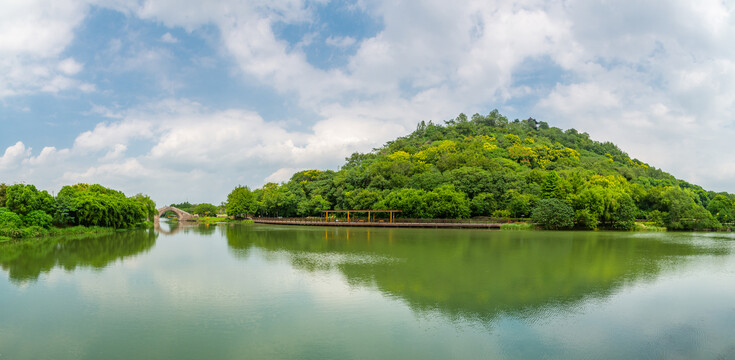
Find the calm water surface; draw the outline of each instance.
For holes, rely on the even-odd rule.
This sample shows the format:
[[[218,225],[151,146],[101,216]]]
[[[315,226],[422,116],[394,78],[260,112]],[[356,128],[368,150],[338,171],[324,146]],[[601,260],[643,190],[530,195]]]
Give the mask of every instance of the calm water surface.
[[[164,224],[160,231],[133,231],[101,236],[47,240],[33,246],[25,244],[0,245],[0,359],[290,359],[365,359],[388,358],[471,359],[507,358],[593,359],[735,359],[735,234],[564,232],[507,232],[480,230],[331,228],[258,225],[219,225],[183,227]]]

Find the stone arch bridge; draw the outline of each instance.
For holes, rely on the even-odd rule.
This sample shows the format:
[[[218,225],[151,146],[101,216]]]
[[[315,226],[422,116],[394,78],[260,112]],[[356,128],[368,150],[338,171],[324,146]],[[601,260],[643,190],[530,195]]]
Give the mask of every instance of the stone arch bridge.
[[[170,211],[174,212],[180,221],[193,221],[197,219],[199,215],[194,215],[172,206],[166,206],[158,209],[158,215],[155,216],[155,222],[160,222],[160,216],[164,214],[165,212]]]

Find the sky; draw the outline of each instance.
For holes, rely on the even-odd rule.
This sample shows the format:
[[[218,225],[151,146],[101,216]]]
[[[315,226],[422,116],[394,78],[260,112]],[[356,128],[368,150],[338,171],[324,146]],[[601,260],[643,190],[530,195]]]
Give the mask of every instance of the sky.
[[[220,204],[237,184],[257,188],[267,182],[286,182],[294,172],[306,169],[338,169],[352,152],[366,152],[415,129],[419,121],[443,122],[461,114],[487,114],[495,108],[511,119],[532,117],[556,127],[586,132],[597,141],[612,141],[631,156],[709,190],[735,192],[735,116],[735,2],[710,0],[576,0],[386,1],[268,0],[0,0],[0,182],[33,184],[53,194],[68,183],[98,183],[130,194],[148,193],[160,206],[181,202]]]

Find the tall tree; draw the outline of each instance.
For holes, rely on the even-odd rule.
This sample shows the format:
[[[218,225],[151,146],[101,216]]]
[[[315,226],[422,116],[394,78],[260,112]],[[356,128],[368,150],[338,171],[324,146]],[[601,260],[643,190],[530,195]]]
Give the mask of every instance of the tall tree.
[[[228,195],[226,209],[227,215],[237,218],[243,218],[255,212],[257,208],[253,194],[247,186],[238,186]]]
[[[544,199],[555,198],[560,199],[564,199],[564,193],[563,188],[561,184],[562,180],[558,174],[554,171],[550,171],[546,176],[542,184],[541,189],[541,197]]]

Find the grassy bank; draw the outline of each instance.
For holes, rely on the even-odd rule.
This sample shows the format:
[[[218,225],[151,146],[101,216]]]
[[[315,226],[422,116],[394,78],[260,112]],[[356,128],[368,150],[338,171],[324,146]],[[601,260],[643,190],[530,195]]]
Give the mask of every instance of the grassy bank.
[[[77,226],[61,228],[56,227],[46,228],[35,226],[27,226],[29,227],[9,228],[0,228],[0,242],[6,242],[13,239],[27,239],[43,237],[60,236],[111,233],[117,231],[124,231],[130,229],[117,229],[109,227],[105,227],[93,226],[89,227],[85,226]],[[147,221],[138,224],[131,229],[149,228],[152,227],[152,223]]]
[[[516,231],[521,230],[534,230],[537,228],[534,224],[526,222],[520,222],[516,223],[512,223],[502,224],[501,226],[501,230],[512,230]]]
[[[203,224],[212,223],[253,223],[253,220],[248,219],[236,220],[228,218],[216,217],[207,217],[203,218],[199,218],[197,219],[197,223]]]
[[[6,241],[10,239],[22,239],[52,236],[72,235],[93,234],[97,233],[114,232],[115,228],[77,226],[65,228],[50,228],[48,229],[36,226],[29,226],[31,227],[11,228],[4,228],[0,229],[0,241]]]
[[[634,231],[651,232],[665,232],[667,231],[666,227],[656,226],[655,223],[651,222],[636,222],[635,225]]]

